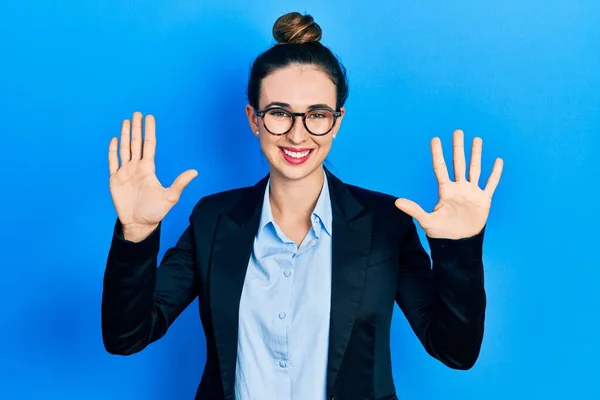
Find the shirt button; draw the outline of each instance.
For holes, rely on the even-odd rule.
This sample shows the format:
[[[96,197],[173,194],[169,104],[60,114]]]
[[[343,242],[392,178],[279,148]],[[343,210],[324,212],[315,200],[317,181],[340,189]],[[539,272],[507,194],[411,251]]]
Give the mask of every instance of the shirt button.
[[[291,275],[291,271],[287,270],[285,272],[284,270],[284,275],[285,277],[289,277]]]
[[[287,363],[286,362],[282,360],[283,361],[279,361],[279,365],[281,368],[285,368],[287,365]]]
[[[284,319],[286,317],[286,313],[282,312],[280,314],[279,312],[279,317],[280,319]]]

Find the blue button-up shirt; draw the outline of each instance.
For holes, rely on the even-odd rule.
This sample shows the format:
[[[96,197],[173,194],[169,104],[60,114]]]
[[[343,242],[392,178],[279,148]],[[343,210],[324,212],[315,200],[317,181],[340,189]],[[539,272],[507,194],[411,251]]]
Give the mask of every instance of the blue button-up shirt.
[[[243,287],[239,309],[239,326],[235,386],[236,400],[314,400],[325,399],[328,352],[331,284],[331,261],[332,215],[327,176],[311,217],[311,228],[299,247],[283,233],[273,219],[269,197],[270,180],[265,191],[261,217]]]

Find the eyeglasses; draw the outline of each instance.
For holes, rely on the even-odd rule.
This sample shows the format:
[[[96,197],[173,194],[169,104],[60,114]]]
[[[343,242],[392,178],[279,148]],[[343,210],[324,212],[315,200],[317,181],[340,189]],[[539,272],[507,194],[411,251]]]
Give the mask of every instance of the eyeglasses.
[[[304,126],[309,133],[316,136],[322,136],[327,134],[334,128],[337,118],[341,116],[341,112],[337,112],[332,109],[323,107],[312,109],[304,113],[294,113],[280,107],[269,107],[261,110],[253,112],[262,119],[264,128],[270,133],[274,135],[284,135],[291,131],[295,123],[297,117],[302,117],[302,121]]]

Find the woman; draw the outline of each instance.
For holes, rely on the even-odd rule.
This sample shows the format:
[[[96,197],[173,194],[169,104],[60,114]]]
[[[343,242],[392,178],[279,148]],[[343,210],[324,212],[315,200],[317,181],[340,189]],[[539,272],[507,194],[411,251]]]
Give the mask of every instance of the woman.
[[[108,353],[125,355],[135,353],[162,337],[179,314],[197,297],[207,345],[207,360],[196,399],[395,399],[389,343],[393,307],[396,300],[427,352],[451,368],[468,369],[476,362],[482,341],[486,300],[483,282],[482,249],[483,233],[493,194],[501,175],[502,163],[498,158],[485,190],[478,189],[482,141],[476,137],[467,181],[462,131],[456,131],[453,138],[455,179],[451,182],[442,154],[440,139],[432,139],[433,166],[439,183],[439,202],[432,213],[427,213],[415,203],[343,183],[322,165],[343,121],[348,90],[344,69],[328,49],[319,43],[322,31],[310,16],[291,13],[278,18],[272,31],[278,43],[257,58],[250,73],[246,114],[270,167],[270,174],[253,186],[214,194],[201,199],[192,211],[189,225],[175,246],[167,251],[158,269],[157,262],[161,221],[178,200],[185,186],[198,174],[192,169],[181,174],[169,188],[163,188],[154,174],[155,122],[151,115],[145,117],[145,137],[142,144],[142,115],[134,112],[130,139],[130,121],[122,124],[119,168],[116,137],[109,144],[110,189],[118,216],[106,267],[102,307],[103,340]],[[423,227],[431,248],[433,267],[419,240],[413,218]]]

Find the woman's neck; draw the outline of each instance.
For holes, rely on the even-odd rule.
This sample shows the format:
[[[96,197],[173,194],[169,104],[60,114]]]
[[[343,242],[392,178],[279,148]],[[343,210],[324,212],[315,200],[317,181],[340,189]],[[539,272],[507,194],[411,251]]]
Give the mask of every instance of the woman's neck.
[[[287,220],[292,220],[304,219],[312,213],[318,199],[324,183],[323,170],[323,166],[321,166],[304,178],[299,180],[289,180],[277,174],[271,174],[270,193],[269,197],[273,215],[276,219]]]

